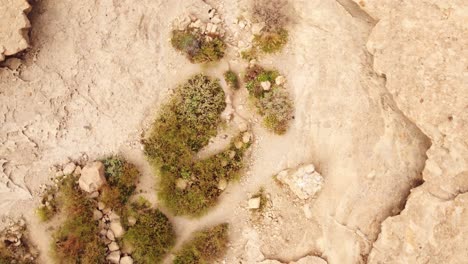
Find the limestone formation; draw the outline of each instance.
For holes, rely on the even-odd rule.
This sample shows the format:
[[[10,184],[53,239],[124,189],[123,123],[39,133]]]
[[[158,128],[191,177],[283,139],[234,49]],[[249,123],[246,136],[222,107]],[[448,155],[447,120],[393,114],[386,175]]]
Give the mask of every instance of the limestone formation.
[[[30,26],[29,21],[26,15],[32,9],[26,0],[0,0],[0,12],[1,16],[0,21],[0,61],[4,60],[5,56],[13,55],[24,50],[29,47],[27,32]]]

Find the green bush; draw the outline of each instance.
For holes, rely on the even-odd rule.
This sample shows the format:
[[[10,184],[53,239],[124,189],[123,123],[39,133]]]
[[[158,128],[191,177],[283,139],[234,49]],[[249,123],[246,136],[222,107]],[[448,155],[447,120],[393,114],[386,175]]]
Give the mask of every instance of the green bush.
[[[263,120],[265,127],[277,134],[283,134],[287,131],[289,122],[293,117],[293,104],[288,93],[283,87],[276,85],[275,80],[279,75],[278,71],[274,70],[266,70],[260,66],[255,65],[248,68],[244,76],[246,87],[254,101],[260,115],[262,115],[264,119]],[[262,88],[261,83],[266,81],[270,82],[271,88],[266,91]]]
[[[237,75],[234,71],[230,70],[229,70],[224,73],[224,77],[226,82],[230,88],[235,90],[239,89],[239,80]]]
[[[86,196],[75,183],[76,179],[71,176],[61,182],[60,191],[57,196],[62,206],[64,214],[66,218],[64,222],[54,234],[55,243],[53,243],[53,250],[55,259],[59,263],[79,263],[83,264],[100,263],[105,263],[106,245],[99,239],[99,229],[97,223],[93,218],[93,212],[95,205],[93,201],[86,197]]]
[[[105,168],[105,175],[108,185],[104,186],[101,192],[100,199],[104,204],[118,213],[121,211],[123,206],[125,205],[136,188],[137,181],[139,176],[139,172],[135,166],[121,158],[112,156],[107,158],[102,161]]]
[[[223,40],[217,36],[209,37],[213,40],[207,40],[201,33],[191,30],[174,30],[172,33],[171,43],[174,48],[184,53],[187,57],[192,63],[204,63],[217,61],[224,57],[226,46]]]
[[[160,114],[153,125],[150,135],[143,141],[145,148],[145,153],[151,163],[159,174],[159,198],[176,214],[191,215],[195,216],[200,215],[215,204],[221,192],[217,187],[218,183],[222,178],[228,180],[236,178],[241,167],[243,154],[248,145],[242,145],[237,149],[233,141],[229,149],[203,160],[194,159],[195,155],[200,149],[208,144],[210,138],[216,135],[217,129],[221,122],[220,115],[226,106],[224,93],[218,80],[213,80],[204,75],[196,75],[177,88],[174,95],[167,104],[163,106]],[[177,182],[183,182],[184,188],[177,188]],[[237,143],[240,138],[235,138]]]
[[[134,249],[132,256],[136,263],[160,263],[164,257],[171,249],[175,243],[175,234],[172,225],[167,217],[163,213],[156,209],[152,209],[147,202],[140,202],[142,201],[130,204],[125,216],[127,218],[130,216],[135,217],[136,221],[135,225],[129,227],[123,238],[124,244],[129,245]]]
[[[210,263],[222,257],[226,252],[229,239],[228,234],[228,224],[221,224],[214,227],[199,231],[194,234],[192,239],[183,245],[181,250],[176,255],[174,262],[174,264],[199,264]]]

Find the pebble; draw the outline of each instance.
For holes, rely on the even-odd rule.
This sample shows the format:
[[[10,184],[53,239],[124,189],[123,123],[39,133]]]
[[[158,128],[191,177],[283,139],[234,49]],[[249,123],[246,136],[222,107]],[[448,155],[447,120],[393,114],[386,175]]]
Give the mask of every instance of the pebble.
[[[107,230],[106,236],[109,240],[114,241],[115,241],[115,237],[113,231],[111,230]]]
[[[63,169],[63,174],[66,175],[71,175],[74,171],[76,167],[76,165],[72,162],[70,162],[66,164]]]
[[[105,208],[105,204],[102,202],[98,202],[98,208],[99,210],[103,210]]]
[[[130,256],[126,256],[122,258],[121,257],[120,264],[133,264],[133,260]]]
[[[128,219],[128,225],[130,226],[134,226],[136,224],[137,220],[135,217],[131,216],[129,216]]]
[[[268,81],[264,81],[266,82],[262,82],[260,83],[263,89],[264,90],[266,91],[270,90],[271,86],[271,83]]]
[[[247,132],[245,132],[242,137],[242,141],[246,144],[250,142],[251,138],[251,133]]]
[[[77,176],[81,175],[81,167],[80,166],[76,166],[76,167],[73,173],[74,176]]]
[[[119,238],[123,236],[124,232],[124,230],[120,222],[121,221],[112,221],[110,225],[110,230],[114,235],[114,237]]]
[[[96,220],[100,220],[103,216],[102,212],[98,210],[94,210],[93,213],[93,219]]]
[[[257,198],[253,198],[249,199],[248,204],[248,208],[251,209],[258,209],[260,208],[260,204],[261,200],[260,197],[255,197]]]
[[[111,263],[118,264],[120,260],[120,251],[113,251],[115,252],[111,252],[106,258],[106,260],[107,260]]]
[[[283,85],[286,81],[285,77],[283,76],[278,76],[277,78],[276,76],[275,83],[278,85]]]

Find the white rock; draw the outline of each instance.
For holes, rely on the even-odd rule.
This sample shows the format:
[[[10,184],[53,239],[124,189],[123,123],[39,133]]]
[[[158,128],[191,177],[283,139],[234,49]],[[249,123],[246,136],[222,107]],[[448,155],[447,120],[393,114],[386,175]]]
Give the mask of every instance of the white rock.
[[[245,21],[241,20],[239,23],[239,27],[242,29],[243,29],[247,26],[246,25]]]
[[[211,20],[211,21],[213,24],[217,24],[221,23],[221,18],[220,20],[219,16],[214,16]]]
[[[239,120],[235,123],[237,123],[238,129],[242,132],[244,132],[248,130],[248,126],[247,122],[246,122],[243,120]]]
[[[103,210],[105,208],[105,204],[102,202],[98,202],[98,208],[99,210]]]
[[[107,230],[106,236],[109,240],[114,241],[115,239],[115,238],[114,234],[112,230]]]
[[[119,250],[119,247],[117,243],[116,242],[112,242],[108,245],[109,251],[113,252],[111,251],[115,251]]]
[[[93,199],[98,197],[99,196],[99,192],[97,191],[93,192],[92,192],[89,197]]]
[[[124,232],[124,230],[120,222],[121,221],[112,221],[110,225],[110,229],[113,233],[115,238],[119,238],[123,236]]]
[[[118,221],[120,218],[116,213],[111,211],[110,213],[109,211],[108,217],[109,215],[109,220],[112,221]]]
[[[76,165],[72,162],[67,163],[64,167],[63,170],[62,169],[64,175],[71,175],[74,171],[76,167]]]
[[[260,205],[261,201],[260,197],[255,197],[257,198],[253,198],[249,199],[248,204],[248,208],[251,209],[256,209],[260,208]]]
[[[106,260],[107,260],[111,263],[118,264],[120,260],[120,251],[113,251],[115,252],[111,252],[106,258]]]
[[[193,28],[200,28],[202,26],[202,22],[198,19],[196,21],[190,24],[190,27]]]
[[[278,85],[282,85],[286,82],[286,78],[283,76],[278,76],[277,78],[276,76],[275,83]]]
[[[225,190],[227,186],[227,184],[228,184],[226,179],[221,179],[218,183],[218,189],[221,190]]]
[[[94,210],[93,213],[93,219],[96,220],[100,220],[103,216],[102,212],[98,210]]]
[[[256,35],[260,34],[262,30],[265,26],[265,23],[255,23],[251,25],[253,26],[252,27],[251,30],[252,34]]]
[[[97,162],[88,163],[82,170],[81,175],[79,179],[79,185],[82,190],[86,192],[91,193],[100,189],[106,182],[104,174],[104,166],[102,162],[96,161]]]
[[[179,177],[176,181],[176,188],[181,189],[179,190],[183,190],[186,189],[188,184],[187,180],[180,178]]]
[[[120,264],[133,264],[133,260],[130,256],[126,256],[122,258],[121,257]]]
[[[242,139],[243,143],[247,143],[246,144],[250,142],[252,134],[251,136],[251,133],[247,132],[245,132],[242,137]]]
[[[323,177],[318,173],[313,170],[312,164],[308,164],[310,165],[303,166],[290,171],[286,170],[281,172],[277,175],[277,179],[281,182],[288,186],[295,195],[301,199],[307,199],[315,196],[321,189],[324,183]]]
[[[212,8],[214,9],[210,9],[208,14],[209,18],[213,18],[214,17],[216,13],[216,9]]]
[[[266,91],[270,90],[271,86],[271,83],[268,81],[264,81],[266,82],[262,82],[260,83],[263,89],[264,90]]]
[[[210,28],[209,32],[214,33],[217,31],[218,26],[214,24],[211,24],[211,30]]]
[[[136,224],[137,220],[135,217],[131,216],[129,216],[127,220],[128,220],[128,225],[130,226],[134,226]]]
[[[78,176],[82,174],[81,173],[82,170],[80,166],[76,166],[76,167],[73,173],[74,176]]]

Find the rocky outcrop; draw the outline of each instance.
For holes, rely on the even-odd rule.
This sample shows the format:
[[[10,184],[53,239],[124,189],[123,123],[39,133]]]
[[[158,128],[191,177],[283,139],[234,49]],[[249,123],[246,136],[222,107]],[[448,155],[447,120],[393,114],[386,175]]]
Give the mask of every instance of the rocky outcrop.
[[[13,55],[24,50],[29,46],[28,42],[27,31],[29,29],[30,25],[29,21],[26,15],[30,11],[31,7],[26,0],[0,0],[0,12],[1,16],[0,23],[0,61],[4,60],[6,55],[7,56]]]
[[[465,195],[458,195],[468,190],[468,91],[466,71],[467,65],[466,47],[468,46],[467,6],[466,1],[459,0],[443,1],[432,0],[416,1],[388,1],[359,1],[361,5],[380,21],[373,30],[367,46],[370,52],[374,54],[374,68],[378,73],[386,76],[386,87],[403,113],[421,129],[433,142],[427,153],[428,158],[423,173],[424,184],[409,197],[406,208],[401,215],[389,219],[382,224],[382,233],[371,254],[370,263],[438,263],[442,262],[462,263],[460,252],[466,252],[468,243],[457,237],[461,232],[466,232],[467,224],[461,217],[466,206],[462,206],[462,201],[466,201]]]

